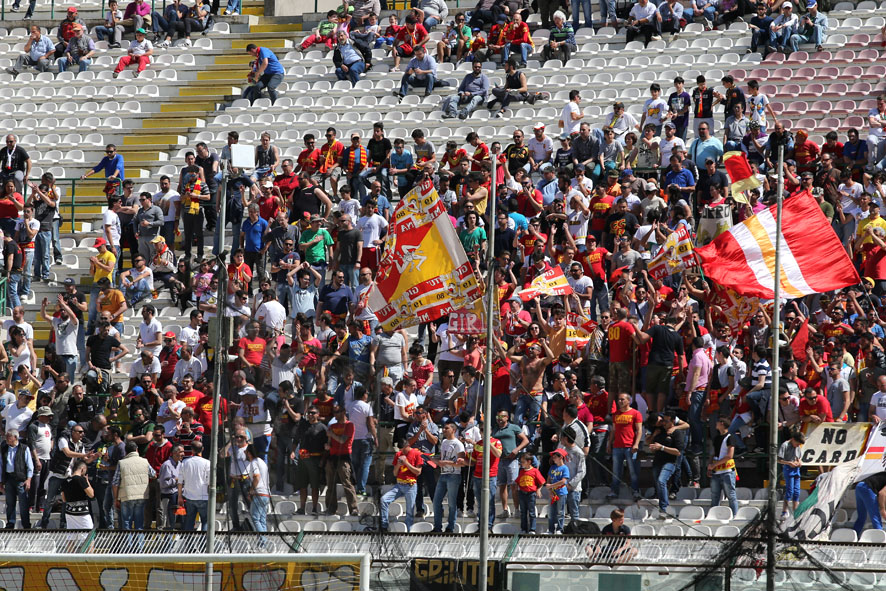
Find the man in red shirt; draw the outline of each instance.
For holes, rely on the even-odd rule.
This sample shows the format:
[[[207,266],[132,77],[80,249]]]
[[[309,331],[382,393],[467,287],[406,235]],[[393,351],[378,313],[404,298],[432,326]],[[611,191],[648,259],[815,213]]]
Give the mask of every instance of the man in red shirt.
[[[388,530],[389,522],[389,505],[401,496],[405,498],[406,506],[406,523],[407,529],[411,529],[414,519],[415,502],[417,493],[417,477],[421,472],[423,461],[421,454],[418,450],[411,447],[407,439],[402,439],[399,444],[400,449],[394,456],[393,463],[396,482],[395,486],[381,498],[380,509],[380,528],[383,532]]]
[[[212,391],[213,383],[202,383],[201,387],[204,393],[197,403],[195,409],[198,421],[204,426],[204,437],[208,444],[204,448],[204,454],[208,455],[210,452],[210,447],[207,442],[211,442],[212,432],[212,416],[214,403]],[[226,399],[222,397],[219,400],[220,407],[218,413],[218,425],[223,426],[228,416],[228,404]]]
[[[203,398],[203,393],[194,389],[194,379],[190,374],[186,374],[181,380],[182,391],[179,394],[178,399],[183,402],[196,413],[198,402]]]
[[[338,181],[342,173],[339,163],[342,153],[345,148],[343,144],[336,139],[337,132],[335,128],[328,127],[325,134],[327,141],[320,149],[319,160],[319,166],[317,170],[320,174],[320,185],[321,189],[325,186],[325,182],[328,178],[331,187],[332,195],[338,194]]]
[[[594,284],[593,296],[591,300],[591,319],[596,321],[598,304],[601,313],[609,311],[609,298],[606,280],[605,261],[611,259],[613,254],[606,249],[597,245],[597,238],[590,233],[586,239],[586,251],[580,258],[586,275],[590,277]]]
[[[327,515],[336,515],[338,504],[336,481],[342,485],[351,517],[358,516],[357,498],[352,476],[350,458],[355,432],[355,424],[349,421],[344,407],[337,405],[334,409],[334,416],[335,422],[329,425],[327,432],[329,447],[325,468],[327,488],[326,501]]]
[[[161,365],[161,371],[158,380],[158,387],[162,389],[171,383],[179,357],[179,350],[181,347],[176,342],[176,334],[172,331],[166,331],[163,336],[163,346],[159,354],[158,359]]]
[[[533,48],[530,30],[527,24],[523,21],[521,12],[517,11],[512,16],[512,21],[510,25],[507,29],[506,38],[507,42],[502,49],[502,63],[507,62],[511,51],[519,51],[521,55],[520,67],[526,67],[526,63],[529,55]]]
[[[808,131],[800,129],[796,131],[795,134],[794,160],[796,161],[798,172],[813,172],[816,168],[816,164],[821,152],[820,147],[814,142],[808,139]]]
[[[413,57],[415,48],[419,46],[424,47],[429,39],[429,34],[422,24],[417,21],[415,15],[409,14],[405,17],[404,26],[397,34],[391,47],[394,57],[394,62],[392,71],[398,71],[401,58],[406,57]]]
[[[632,345],[636,338],[636,328],[627,320],[628,314],[626,309],[619,307],[614,312],[616,322],[610,324],[608,331],[610,356],[609,372],[610,390],[611,394],[632,393]]]
[[[605,486],[608,470],[605,466],[605,458],[607,454],[607,445],[609,437],[609,426],[606,421],[606,417],[613,412],[614,406],[605,387],[605,378],[600,375],[594,375],[591,380],[589,393],[584,398],[586,406],[592,417],[592,425],[589,429],[590,441],[587,470],[590,486]]]
[[[628,465],[634,499],[638,501],[641,497],[639,490],[637,453],[642,435],[642,415],[635,409],[631,408],[631,396],[626,393],[618,393],[616,400],[617,409],[612,416],[614,430],[606,450],[612,454],[613,462],[613,477],[611,487],[611,491],[607,496],[607,500],[618,497],[625,460]]]
[[[247,327],[246,332],[247,336],[240,339],[237,344],[238,350],[238,358],[240,362],[240,369],[249,374],[251,373],[254,379],[249,382],[257,384],[263,384],[263,371],[261,368],[261,363],[267,347],[267,341],[259,335],[259,321],[251,321]]]
[[[315,147],[315,136],[309,133],[304,136],[304,141],[305,147],[298,155],[296,162],[295,173],[306,172],[312,175],[319,169],[321,154],[319,149]]]
[[[808,386],[804,391],[804,395],[799,404],[798,410],[804,433],[808,432],[814,426],[823,422],[832,422],[834,421],[830,404],[824,396],[818,394],[818,390]]]
[[[495,484],[497,482],[499,462],[503,448],[500,440],[490,437],[491,452],[489,472],[489,480],[490,484],[489,499],[488,527],[491,532],[495,517]],[[482,485],[483,471],[482,473],[484,448],[482,440],[475,443],[471,455],[471,464],[473,468],[472,484],[475,498],[479,509],[482,492]],[[477,510],[478,525],[483,528],[482,516]]]
[[[612,196],[606,194],[606,189],[604,185],[598,184],[595,188],[595,192],[590,202],[591,217],[588,238],[592,234],[598,243],[601,240],[602,234],[605,229],[608,217],[611,212],[614,201]]]

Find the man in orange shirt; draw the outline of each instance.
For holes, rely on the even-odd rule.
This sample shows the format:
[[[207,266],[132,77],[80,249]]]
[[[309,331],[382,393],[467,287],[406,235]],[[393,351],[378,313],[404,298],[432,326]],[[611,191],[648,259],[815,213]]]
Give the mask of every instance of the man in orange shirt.
[[[295,173],[306,172],[312,175],[319,169],[321,160],[321,150],[315,147],[315,135],[308,133],[303,137],[305,148],[299,154],[296,161]]]
[[[387,531],[389,526],[388,509],[391,503],[401,496],[405,498],[406,504],[406,523],[407,529],[411,529],[414,518],[415,503],[417,492],[417,477],[421,472],[421,467],[424,463],[420,452],[410,446],[408,440],[404,439],[400,441],[400,449],[394,456],[393,463],[396,480],[396,485],[381,498],[380,511],[380,527],[381,531]]]
[[[502,49],[502,63],[507,62],[511,51],[520,51],[521,55],[521,60],[520,67],[525,67],[529,56],[533,49],[531,34],[530,30],[527,24],[523,21],[522,14],[518,11],[513,14],[513,21],[507,29],[506,40],[507,41]]]
[[[349,421],[344,407],[336,405],[333,411],[335,422],[328,427],[327,432],[329,447],[325,468],[327,488],[326,501],[327,515],[336,515],[338,503],[336,481],[342,485],[351,517],[358,516],[357,498],[352,475],[350,457],[355,434],[355,424]]]
[[[336,140],[337,130],[330,126],[326,131],[325,136],[328,142],[320,147],[319,162],[319,167],[317,171],[320,175],[320,188],[325,190],[325,183],[328,178],[332,191],[332,195],[336,195],[338,191],[338,181],[342,173],[339,163],[344,147],[342,143]]]
[[[246,330],[247,336],[242,338],[238,342],[238,358],[240,361],[240,368],[247,373],[251,371],[254,378],[251,382],[257,384],[263,384],[263,371],[261,368],[261,364],[267,345],[266,340],[259,336],[259,325],[258,321],[251,321]]]

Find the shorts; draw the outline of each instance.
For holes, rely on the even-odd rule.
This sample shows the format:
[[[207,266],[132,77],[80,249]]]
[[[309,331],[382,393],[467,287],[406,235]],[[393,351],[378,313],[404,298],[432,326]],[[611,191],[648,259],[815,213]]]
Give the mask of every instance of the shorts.
[[[297,466],[295,482],[295,490],[300,490],[308,488],[315,489],[321,488],[322,480],[321,457],[317,456],[311,456],[307,457],[300,457]]]
[[[666,394],[670,392],[671,367],[649,363],[647,367],[646,378],[645,391],[650,394]]]
[[[500,459],[499,468],[497,478],[497,486],[503,486],[510,485],[516,483],[519,473],[520,466],[518,457],[512,460]]]
[[[330,179],[339,180],[343,173],[341,167],[337,166],[326,172],[321,174],[322,178],[326,179]]]

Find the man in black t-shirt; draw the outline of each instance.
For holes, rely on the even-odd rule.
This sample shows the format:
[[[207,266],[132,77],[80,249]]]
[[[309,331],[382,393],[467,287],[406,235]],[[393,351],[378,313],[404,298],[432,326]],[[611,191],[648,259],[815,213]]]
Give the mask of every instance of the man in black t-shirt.
[[[646,385],[646,395],[650,410],[659,412],[663,410],[670,387],[671,373],[674,365],[675,353],[679,356],[682,371],[682,357],[684,353],[683,339],[677,331],[677,326],[683,322],[672,316],[668,316],[662,324],[652,325],[652,314],[657,303],[657,296],[653,296],[644,324],[650,328],[645,332],[638,331],[638,338],[641,345],[652,339],[647,368]]]
[[[358,277],[359,265],[363,247],[362,231],[355,228],[350,214],[343,214],[339,221],[339,227],[333,256],[336,266],[343,271],[345,276],[345,282],[351,289],[356,290],[358,283]]]
[[[203,141],[196,144],[196,150],[195,165],[202,169],[210,198],[207,202],[203,203],[206,220],[206,231],[211,232],[214,230],[217,221],[216,198],[218,187],[220,161],[218,155],[210,151],[207,145]]]
[[[116,338],[109,335],[111,326],[109,322],[100,322],[97,334],[90,336],[86,342],[87,362],[90,369],[99,369],[109,372],[116,361],[129,353],[129,349]]]
[[[675,415],[669,411],[661,416],[661,426],[647,436],[648,449],[655,453],[653,460],[653,475],[658,498],[660,513],[659,517],[663,519],[668,517],[667,509],[669,505],[668,488],[668,482],[677,469],[677,464],[685,446],[685,438],[682,430],[678,430],[675,424]]]
[[[383,122],[378,122],[373,125],[373,133],[367,144],[368,157],[369,161],[367,166],[360,174],[360,178],[366,181],[369,177],[374,176],[382,183],[383,190],[386,197],[389,201],[392,200],[391,182],[389,172],[390,163],[389,160],[393,146],[390,140],[384,136],[384,126]]]

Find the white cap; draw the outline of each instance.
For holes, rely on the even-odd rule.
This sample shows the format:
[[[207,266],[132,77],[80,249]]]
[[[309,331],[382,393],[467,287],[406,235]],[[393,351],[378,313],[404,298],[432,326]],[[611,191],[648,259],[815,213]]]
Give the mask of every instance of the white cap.
[[[784,2],[782,6],[782,8],[793,8],[793,6],[791,2]]]

